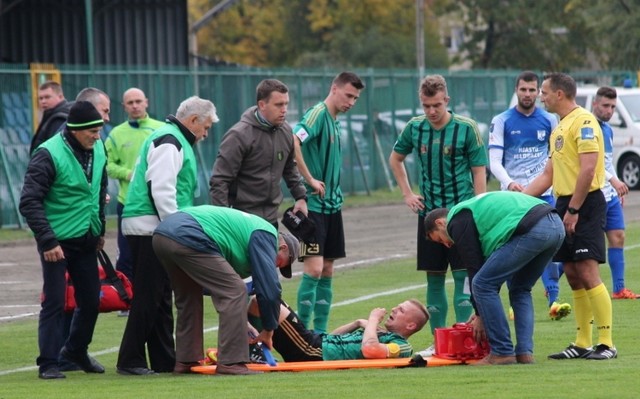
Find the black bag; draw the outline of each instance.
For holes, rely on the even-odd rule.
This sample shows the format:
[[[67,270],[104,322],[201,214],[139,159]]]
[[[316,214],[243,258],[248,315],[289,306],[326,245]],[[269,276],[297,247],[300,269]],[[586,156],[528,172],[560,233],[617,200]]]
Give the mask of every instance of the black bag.
[[[293,207],[289,207],[284,213],[282,220],[283,225],[298,239],[306,243],[315,243],[315,229],[316,227],[314,222],[308,218],[300,211],[293,213]]]

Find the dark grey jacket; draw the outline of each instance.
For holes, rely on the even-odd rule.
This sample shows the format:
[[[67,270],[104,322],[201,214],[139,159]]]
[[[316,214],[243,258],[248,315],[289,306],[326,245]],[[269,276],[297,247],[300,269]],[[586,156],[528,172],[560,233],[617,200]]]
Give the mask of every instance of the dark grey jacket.
[[[278,216],[278,208],[283,198],[280,181],[284,180],[293,198],[297,200],[305,197],[306,191],[296,164],[291,127],[286,123],[279,127],[268,127],[260,123],[255,115],[257,107],[253,106],[244,112],[239,122],[232,126],[222,139],[214,165],[210,185],[210,197],[213,205],[229,206],[262,217],[272,223],[277,222]]]

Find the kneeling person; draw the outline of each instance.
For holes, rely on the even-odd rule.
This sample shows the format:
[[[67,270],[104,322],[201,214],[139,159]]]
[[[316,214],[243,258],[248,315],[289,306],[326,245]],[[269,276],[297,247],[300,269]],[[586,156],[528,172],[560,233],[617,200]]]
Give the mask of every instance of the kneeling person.
[[[317,333],[306,328],[295,312],[287,305],[283,303],[280,308],[279,326],[273,333],[273,346],[286,362],[334,360],[375,359],[405,357],[410,357],[414,351],[408,341],[409,337],[422,329],[429,319],[429,315],[425,307],[418,300],[412,299],[401,303],[392,309],[383,326],[379,326],[387,313],[384,308],[374,308],[370,313],[368,319],[358,319],[338,328],[329,334],[323,333]],[[249,312],[253,317],[259,314],[254,297],[249,308]]]

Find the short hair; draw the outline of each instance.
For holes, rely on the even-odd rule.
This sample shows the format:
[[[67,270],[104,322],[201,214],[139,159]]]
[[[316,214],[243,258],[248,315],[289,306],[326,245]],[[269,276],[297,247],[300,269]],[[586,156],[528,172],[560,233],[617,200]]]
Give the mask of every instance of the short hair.
[[[522,71],[517,77],[515,81],[515,87],[517,88],[519,83],[521,80],[525,82],[535,82],[539,85],[539,77],[535,72],[531,71]]]
[[[416,322],[417,326],[416,331],[418,331],[422,329],[426,324],[430,318],[430,315],[426,307],[423,303],[416,299],[409,299],[408,301],[421,311],[424,317],[424,319],[422,319]]]
[[[77,95],[75,101],[87,101],[95,105],[101,101],[100,97],[103,96],[109,99],[109,96],[103,91],[94,87],[88,87],[81,90]]]
[[[429,75],[424,78],[421,83],[419,91],[419,95],[423,95],[427,97],[431,97],[435,96],[439,92],[444,92],[445,96],[449,96],[448,95],[447,85],[444,76],[435,74],[437,75]]]
[[[448,208],[436,208],[426,214],[423,222],[425,235],[426,235],[428,239],[429,234],[436,230],[436,225],[435,220],[442,218],[446,218],[449,212]]]
[[[544,76],[543,80],[549,81],[550,88],[554,91],[558,90],[563,91],[568,99],[574,99],[577,93],[577,86],[575,80],[569,75],[564,73],[554,72]]]
[[[48,80],[41,84],[38,89],[40,91],[50,89],[55,93],[58,95],[63,95],[63,91],[62,86],[58,82],[50,80]]]
[[[200,123],[209,117],[213,123],[217,123],[219,120],[216,111],[215,105],[210,101],[197,96],[193,96],[184,100],[179,106],[176,112],[176,119],[182,120],[192,115],[196,115]]]
[[[365,87],[365,85],[359,77],[355,73],[346,71],[340,73],[333,79],[332,84],[341,87],[350,84],[354,87],[359,90],[363,90]]]
[[[258,84],[256,88],[256,103],[262,100],[268,100],[274,91],[285,94],[289,91],[288,87],[282,82],[276,79],[265,79]]]
[[[604,97],[612,100],[617,98],[617,92],[615,88],[607,86],[603,86],[598,89],[596,95],[596,100],[601,98]]]

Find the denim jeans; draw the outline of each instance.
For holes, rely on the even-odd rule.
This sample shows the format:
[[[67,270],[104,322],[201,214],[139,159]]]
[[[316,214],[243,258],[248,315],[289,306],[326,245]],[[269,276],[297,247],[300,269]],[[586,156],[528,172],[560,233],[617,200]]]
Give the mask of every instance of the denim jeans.
[[[561,245],[565,236],[565,231],[562,221],[555,212],[545,216],[526,233],[515,236],[491,254],[474,277],[472,283],[472,294],[484,325],[491,349],[491,353],[497,355],[533,354],[534,315],[531,290],[554,255]],[[517,343],[514,349],[510,334],[510,329],[499,295],[501,287],[510,278],[509,299],[515,315],[514,323]]]

